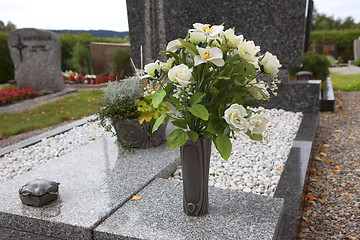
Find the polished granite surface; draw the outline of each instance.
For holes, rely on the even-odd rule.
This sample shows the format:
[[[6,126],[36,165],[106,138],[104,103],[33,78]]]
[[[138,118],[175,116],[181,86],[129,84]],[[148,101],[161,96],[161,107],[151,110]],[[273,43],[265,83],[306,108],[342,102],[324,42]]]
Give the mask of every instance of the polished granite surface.
[[[182,193],[182,183],[177,181],[161,179],[158,178],[137,194],[142,197],[140,200],[128,202],[97,227],[94,231],[94,239],[102,240],[109,239],[180,239],[188,240],[195,239],[260,239],[262,240],[273,239],[277,232],[277,224],[282,215],[283,199],[257,195],[241,192],[209,187],[209,212],[206,216],[196,217],[188,216],[183,212]]]
[[[121,153],[113,138],[108,133],[104,137],[68,154],[38,166],[31,171],[0,184],[0,227],[9,228],[39,234],[43,234],[51,237],[89,239],[91,238],[91,230],[100,222],[114,211],[159,174],[164,174],[164,168],[173,172],[178,164],[179,150],[168,150],[166,143],[156,148],[144,150],[137,150]],[[20,187],[32,180],[42,178],[60,183],[59,190],[60,196],[58,201],[43,208],[39,208],[22,205],[18,193]]]

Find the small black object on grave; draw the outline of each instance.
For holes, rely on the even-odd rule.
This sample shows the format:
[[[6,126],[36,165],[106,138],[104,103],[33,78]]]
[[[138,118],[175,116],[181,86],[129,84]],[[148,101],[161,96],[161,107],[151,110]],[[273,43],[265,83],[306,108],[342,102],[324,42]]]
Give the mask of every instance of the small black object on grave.
[[[50,203],[58,198],[58,187],[60,183],[55,182],[42,179],[38,179],[30,182],[21,187],[19,191],[20,198],[23,204],[26,205],[37,207],[41,207]]]

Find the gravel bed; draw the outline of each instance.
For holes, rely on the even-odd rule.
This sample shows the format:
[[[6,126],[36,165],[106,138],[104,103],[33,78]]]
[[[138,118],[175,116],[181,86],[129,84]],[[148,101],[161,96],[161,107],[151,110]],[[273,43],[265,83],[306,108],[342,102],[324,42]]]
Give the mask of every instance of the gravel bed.
[[[100,127],[96,121],[91,123],[87,123],[82,126],[76,127],[67,132],[49,138],[45,138],[40,142],[25,148],[18,149],[3,156],[0,160],[0,183],[8,179],[10,179],[27,171],[29,171],[35,166],[46,162],[51,159],[59,157],[67,153],[101,137],[105,133],[102,127]]]
[[[219,188],[235,190],[264,195],[273,196],[280,178],[282,171],[290,151],[293,142],[301,122],[302,113],[296,113],[282,110],[272,109],[263,111],[271,118],[264,133],[264,140],[261,142],[250,140],[246,135],[232,141],[233,149],[232,153],[228,161],[223,160],[213,144],[212,146],[209,174],[209,186],[219,187]],[[170,179],[182,180],[180,165]]]
[[[301,229],[298,235],[298,239],[333,239],[360,240],[360,131],[360,92],[335,92],[335,111],[331,113],[322,113],[320,117],[314,144],[314,157],[310,166],[309,173],[309,177],[306,192],[304,209],[302,215]]]

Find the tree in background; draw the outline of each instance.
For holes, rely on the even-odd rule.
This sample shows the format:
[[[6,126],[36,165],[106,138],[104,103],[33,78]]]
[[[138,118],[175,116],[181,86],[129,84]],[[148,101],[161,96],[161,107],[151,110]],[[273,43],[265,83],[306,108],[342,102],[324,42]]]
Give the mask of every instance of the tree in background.
[[[0,20],[0,31],[7,32],[9,32],[16,29],[16,28],[15,24],[14,24],[9,21],[7,21],[9,22],[5,25],[3,21]]]
[[[356,24],[354,18],[350,16],[343,19],[339,18],[335,19],[334,16],[327,16],[327,15],[323,13],[319,13],[315,8],[313,12],[313,13],[311,30],[312,29],[313,31],[320,30],[334,30],[353,29],[360,28],[360,23]]]
[[[79,42],[77,42],[74,47],[73,50],[72,58],[71,60],[77,72],[84,74],[93,74],[93,64],[90,55],[89,49],[84,46]]]
[[[113,60],[111,65],[111,69],[118,79],[122,79],[126,76],[129,76],[131,73],[132,69],[130,61],[130,49],[124,48],[126,49],[120,48],[116,48],[114,51],[113,56]]]

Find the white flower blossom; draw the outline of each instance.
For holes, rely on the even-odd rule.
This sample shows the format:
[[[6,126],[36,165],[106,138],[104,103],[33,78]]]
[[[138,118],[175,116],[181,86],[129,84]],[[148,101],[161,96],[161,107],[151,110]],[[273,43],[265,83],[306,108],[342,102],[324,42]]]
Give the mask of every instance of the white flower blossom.
[[[246,109],[242,106],[238,104],[232,104],[224,113],[224,118],[225,120],[231,127],[235,132],[239,131],[246,132],[249,128],[249,124],[247,120],[245,118],[247,114]]]
[[[146,65],[145,64],[144,70],[147,74],[153,77],[155,77],[155,71],[158,70],[156,71],[160,72],[160,68],[159,61],[154,62],[156,63],[150,63]]]
[[[246,86],[247,87],[249,92],[255,99],[260,100],[264,100],[269,98],[270,96],[269,92],[267,91],[267,87],[265,82],[262,81],[256,82],[256,79],[251,80]],[[263,96],[260,91],[262,91],[266,96],[267,97]]]
[[[250,126],[249,128],[252,134],[261,134],[265,131],[266,127],[266,126],[269,121],[268,117],[263,113],[259,113],[261,114],[254,114],[249,117],[248,120]]]
[[[241,41],[238,46],[238,52],[241,58],[242,58],[253,64],[257,67],[258,65],[258,57],[255,55],[260,52],[260,47],[255,45],[253,41],[247,41],[243,40],[245,41]]]
[[[276,74],[279,72],[279,68],[282,66],[276,56],[271,54],[272,53],[266,52],[263,58],[260,63],[264,66],[264,71],[267,73],[272,74]]]
[[[195,56],[194,61],[194,65],[196,66],[200,64],[205,63],[208,61],[211,62],[220,67],[224,65],[225,63],[225,61],[223,59],[223,54],[221,50],[217,47],[210,47],[202,48],[197,46],[197,47],[199,54],[200,55]]]
[[[226,40],[229,46],[235,48],[241,43],[244,39],[243,35],[236,36],[233,29],[227,29],[227,30],[223,32],[220,34],[221,38],[225,41]]]
[[[166,51],[170,51],[175,52],[179,49],[182,48],[182,45],[179,39],[175,39],[177,40],[173,40],[171,41],[167,44]]]
[[[196,29],[191,29],[190,32],[197,32],[202,33],[205,37],[210,39],[214,39],[218,38],[220,33],[221,33],[224,28],[224,26],[220,26],[216,25],[212,26],[210,24],[206,24],[196,23],[192,26]]]
[[[190,84],[190,80],[192,76],[192,69],[189,69],[186,65],[182,64],[175,66],[169,70],[168,74],[168,78],[173,82],[185,87],[189,84]]]

